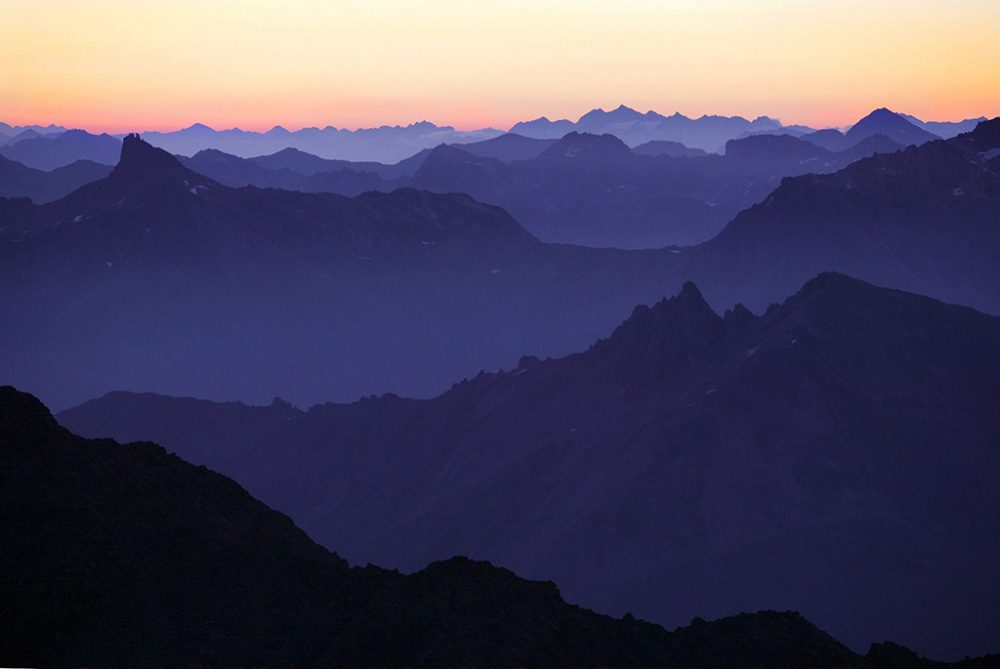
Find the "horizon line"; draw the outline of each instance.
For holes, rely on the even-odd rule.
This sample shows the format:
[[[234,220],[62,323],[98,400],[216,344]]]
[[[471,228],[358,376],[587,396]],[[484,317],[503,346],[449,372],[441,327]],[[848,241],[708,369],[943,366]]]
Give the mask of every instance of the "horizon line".
[[[404,123],[384,123],[369,125],[338,126],[331,123],[298,125],[277,123],[271,124],[239,124],[228,127],[217,127],[201,121],[194,121],[184,125],[156,125],[137,130],[137,126],[124,126],[102,127],[98,125],[65,123],[53,121],[45,122],[16,121],[0,120],[11,127],[58,127],[67,130],[82,130],[96,134],[123,135],[133,132],[166,134],[178,132],[201,126],[215,132],[239,131],[248,133],[265,134],[278,129],[293,133],[311,129],[354,132],[387,128],[405,128],[423,124],[429,124],[441,129],[451,129],[456,132],[466,133],[492,131],[508,133],[519,123],[546,119],[553,123],[564,121],[576,124],[586,114],[596,111],[608,113],[623,108],[642,114],[654,113],[668,118],[677,114],[693,120],[708,117],[742,118],[750,122],[764,117],[777,122],[784,128],[799,125],[816,129],[844,129],[853,124],[814,126],[796,122],[786,123],[776,116],[765,114],[754,115],[705,113],[696,116],[677,111],[667,115],[650,108],[645,112],[623,104],[612,108],[594,107],[574,119],[566,117],[552,118],[544,114],[516,121],[508,126],[497,124],[478,125],[432,121],[427,118]],[[982,114],[957,118],[927,120],[905,112],[890,110],[897,114],[914,116],[923,122],[957,122],[994,117],[987,114]],[[884,106],[875,106],[870,111],[888,108]]]

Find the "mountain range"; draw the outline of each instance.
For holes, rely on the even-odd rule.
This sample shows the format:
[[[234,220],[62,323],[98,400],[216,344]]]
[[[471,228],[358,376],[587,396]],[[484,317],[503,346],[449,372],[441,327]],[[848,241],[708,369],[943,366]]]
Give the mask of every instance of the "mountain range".
[[[369,190],[389,191],[402,187],[415,187],[441,193],[464,192],[481,201],[502,206],[542,241],[623,248],[652,248],[699,243],[712,237],[739,211],[763,199],[785,175],[835,171],[860,158],[902,148],[882,135],[875,135],[842,152],[831,152],[789,135],[753,136],[728,142],[724,156],[653,149],[653,155],[630,149],[615,136],[572,132],[557,140],[534,140],[511,134],[473,144],[441,145],[393,165],[322,160],[290,149],[271,156],[243,159],[208,149],[181,160],[188,168],[231,186],[279,187],[312,192],[332,191],[351,196]]]
[[[106,134],[94,135],[82,130],[69,130],[59,133],[41,134],[28,138],[20,139],[5,146],[0,146],[0,156],[19,162],[28,167],[48,171],[67,166],[77,161],[83,160],[110,165],[115,164],[121,151],[121,140]]]
[[[358,162],[395,163],[423,150],[443,143],[472,145],[502,135],[503,131],[492,128],[464,131],[423,121],[405,126],[386,126],[348,130],[330,126],[293,131],[277,126],[266,132],[245,131],[238,128],[216,130],[200,123],[175,131],[150,131],[142,133],[146,140],[175,154],[189,156],[208,148],[243,157],[268,155],[290,147],[326,158]],[[730,117],[714,115],[691,118],[678,113],[668,116],[652,111],[641,113],[623,105],[610,111],[595,108],[575,121],[539,119],[515,123],[508,132],[530,139],[556,140],[571,132],[616,135],[632,148],[653,141],[670,141],[683,144],[689,149],[713,153],[723,151],[727,141],[757,134],[780,134],[816,138],[844,136],[838,129],[818,130],[800,125],[786,125],[765,116],[750,120],[737,116]],[[930,132],[937,138],[950,138],[973,129],[984,117],[953,122],[926,122],[907,114],[895,114],[881,108],[872,114],[889,113],[917,129],[916,138]],[[84,132],[56,126],[11,126],[0,122],[0,152],[26,139],[55,138],[62,134]],[[76,159],[89,159],[114,164],[114,151],[101,156],[78,154],[63,162],[53,163],[53,157],[39,157],[40,164],[22,161],[14,155],[7,156],[33,167],[50,169],[68,164]],[[520,155],[510,140],[505,150],[512,156]],[[883,132],[902,145],[910,142]],[[848,146],[839,144],[823,148],[842,150]],[[30,153],[41,151],[43,147],[35,145]],[[18,150],[27,152],[27,146]]]
[[[0,523],[5,541],[0,544],[0,598],[0,661],[11,666],[526,666],[652,666],[702,668],[777,666],[853,669],[930,669],[951,666],[974,669],[998,666],[996,656],[947,665],[922,660],[911,651],[891,643],[873,645],[866,656],[858,656],[794,612],[743,614],[710,623],[700,619],[672,632],[627,615],[617,620],[565,603],[554,583],[525,581],[505,569],[459,557],[437,562],[410,576],[372,566],[357,568],[312,542],[288,518],[258,502],[229,478],[186,462],[151,443],[118,444],[110,440],[84,440],[59,426],[38,399],[9,387],[0,387]]]
[[[667,140],[679,142],[691,148],[712,152],[720,152],[727,141],[739,138],[746,133],[772,131],[784,128],[778,120],[762,116],[751,121],[739,116],[704,115],[698,118],[690,118],[679,113],[667,116],[651,111],[642,113],[621,104],[617,109],[608,111],[598,108],[583,115],[575,122],[564,119],[552,121],[545,117],[517,123],[511,127],[510,132],[536,138],[559,138],[570,132],[582,132],[592,134],[612,134],[631,146],[642,144],[654,140]]]
[[[1000,295],[992,288],[1000,278],[1000,266],[996,261],[1000,245],[1000,118],[980,123],[975,130],[948,140],[933,141],[890,154],[876,154],[831,174],[810,174],[787,178],[761,202],[739,213],[715,239],[681,253],[681,275],[698,283],[715,306],[728,307],[739,300],[753,310],[765,309],[780,293],[789,294],[810,277],[827,270],[843,272],[877,284],[929,295],[944,301],[968,305],[988,313],[1000,314]]]
[[[195,124],[187,128],[172,132],[144,132],[143,137],[152,144],[175,154],[191,155],[203,149],[214,149],[240,156],[247,157],[272,153],[288,148],[299,149],[321,157],[355,161],[397,162],[419,151],[442,143],[479,141],[503,134],[499,130],[488,128],[470,131],[459,131],[450,126],[438,126],[425,120],[405,126],[386,126],[354,130],[340,129],[330,126],[289,131],[277,125],[267,132],[244,131],[237,128],[217,131],[203,124]]]
[[[440,192],[464,192],[484,202],[502,206],[543,241],[623,248],[652,248],[700,243],[716,235],[736,213],[762,200],[786,176],[837,171],[856,160],[934,138],[899,115],[882,108],[862,119],[845,135],[833,129],[796,137],[785,134],[754,134],[728,142],[722,157],[663,141],[651,141],[632,151],[615,136],[573,131],[558,139],[534,139],[510,133],[482,141],[424,149],[394,164],[326,159],[291,148],[247,159],[212,148],[179,159],[191,169],[234,188],[247,185],[313,192],[334,192],[351,196],[372,190],[388,191],[409,186]],[[17,143],[7,149],[29,163],[52,164],[55,151],[60,163],[116,148],[116,139],[74,131]],[[52,192],[47,179],[12,181],[5,194],[37,197]],[[63,186],[83,184],[84,173],[75,181],[61,178]],[[601,125],[590,115],[583,128]],[[39,146],[48,147],[44,155],[32,156]]]
[[[525,358],[512,371],[480,374],[427,401],[387,395],[301,411],[277,399],[267,407],[116,392],[59,414],[60,422],[83,435],[155,440],[181,457],[230,475],[266,503],[290,515],[315,539],[357,563],[373,562],[409,570],[454,553],[490,559],[529,577],[557,581],[569,600],[618,615],[628,612],[672,627],[691,619],[766,608],[795,609],[856,649],[891,637],[934,657],[953,657],[994,649],[1000,620],[1000,521],[990,510],[1000,505],[1000,424],[995,420],[1000,388],[1000,318],[828,273],[811,280],[783,303],[756,317],[740,305],[719,317],[690,282],[673,298],[640,308],[611,334],[581,353],[560,359]]]
[[[697,246],[634,252],[541,243],[504,211],[469,198],[410,189],[348,197],[247,187],[234,189],[184,168],[176,159],[134,137],[125,139],[121,162],[110,175],[48,205],[0,198],[0,275],[6,288],[0,299],[0,315],[10,326],[0,333],[0,357],[9,379],[62,408],[116,388],[260,402],[278,393],[301,405],[388,391],[427,397],[477,370],[510,366],[523,354],[566,355],[609,331],[636,304],[649,304],[694,279],[715,309],[724,310],[739,302],[758,313],[821,271],[842,271],[866,280],[999,314],[1000,194],[1000,121],[981,122],[973,133],[856,161],[837,173],[787,178],[760,203],[740,213],[716,238]],[[588,179],[590,167],[553,144],[535,160],[510,163],[474,157],[500,171],[525,162],[554,163],[568,181]],[[616,158],[686,162],[699,159],[635,157],[614,138],[598,141],[599,167]],[[789,138],[759,137],[746,139],[780,151]]]
[[[0,298],[2,322],[18,325],[2,329],[0,355],[8,379],[66,407],[112,387],[143,388],[155,379],[160,392],[188,392],[213,397],[267,398],[277,391],[298,402],[327,397],[348,399],[386,389],[425,395],[474,370],[515,362],[526,350],[563,354],[587,343],[627,314],[632,305],[656,299],[668,281],[671,250],[638,253],[541,244],[501,209],[477,203],[466,195],[438,195],[410,189],[348,197],[255,188],[231,189],[183,167],[175,158],[133,136],[125,139],[120,162],[110,175],[52,203],[36,207],[26,200],[0,200],[0,272],[7,287]]]
[[[913,117],[907,117],[884,108],[879,108],[870,113],[844,132],[834,129],[825,129],[802,135],[802,139],[832,151],[843,151],[875,136],[885,137],[900,146],[919,145],[942,137],[927,130],[926,125]],[[962,122],[954,125],[972,131],[977,123]],[[946,132],[950,138],[960,133],[954,132]]]
[[[623,107],[468,134],[425,122],[402,127],[217,132],[202,125],[146,138],[176,146],[178,156],[141,139],[53,127],[0,125],[0,364],[4,382],[36,394],[60,413],[12,386],[0,386],[0,659],[4,666],[572,666],[919,668],[1000,666],[996,650],[1000,594],[1000,421],[1000,118],[928,123],[881,107],[844,130],[785,126],[771,118],[664,116]]]

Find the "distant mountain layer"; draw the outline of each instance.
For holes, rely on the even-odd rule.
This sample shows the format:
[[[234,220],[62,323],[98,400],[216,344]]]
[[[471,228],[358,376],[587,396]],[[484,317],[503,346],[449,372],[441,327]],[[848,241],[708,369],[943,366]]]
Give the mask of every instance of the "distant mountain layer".
[[[907,114],[901,115],[915,125],[942,138],[949,139],[963,133],[970,132],[981,122],[989,119],[982,116],[977,118],[965,119],[961,121],[924,121],[914,116]]]
[[[460,194],[443,195],[409,189],[355,197],[254,188],[233,189],[187,169],[168,154],[132,137],[126,139],[120,163],[106,179],[92,183],[60,200],[37,208],[22,200],[0,200],[0,273],[6,289],[0,294],[0,321],[18,326],[0,329],[0,364],[10,379],[65,407],[114,387],[147,388],[154,377],[158,391],[224,397],[269,398],[277,391],[300,403],[390,390],[421,395],[436,393],[453,379],[516,361],[524,352],[565,353],[606,331],[635,305],[661,296],[674,254],[667,250],[639,253],[541,244],[504,211]],[[54,372],[57,366],[74,370],[69,376]]]
[[[27,138],[47,134],[58,134],[66,131],[66,128],[52,124],[45,126],[34,125],[22,126],[13,126],[0,121],[0,146],[11,141],[15,141],[19,138]]]
[[[652,140],[634,147],[632,152],[642,155],[659,156],[664,155],[674,157],[700,157],[706,155],[706,152],[700,149],[693,149],[686,146],[679,142],[664,140]]]
[[[0,156],[0,197],[28,197],[34,202],[40,204],[61,198],[84,184],[106,177],[113,168],[90,161],[81,160],[48,172],[27,167],[19,163]]]
[[[667,117],[651,110],[644,114],[623,105],[613,110],[594,109],[573,122],[566,120],[551,121],[545,117],[515,124],[509,132],[537,138],[559,138],[572,131],[596,134],[613,134],[632,147],[654,140],[667,140],[681,143],[688,147],[711,152],[721,151],[727,141],[739,138],[743,133],[775,130],[782,127],[781,122],[765,117],[760,117],[751,121],[739,116],[704,116],[693,119],[678,113]]]
[[[39,135],[16,141],[0,147],[0,155],[35,169],[49,171],[83,160],[109,165],[115,164],[121,151],[121,140],[106,134],[94,135],[82,130],[69,130],[61,133]]]
[[[191,155],[205,149],[215,149],[243,157],[248,157],[273,153],[286,148],[295,148],[326,158],[357,161],[397,162],[419,151],[442,143],[479,141],[500,135],[501,131],[489,128],[471,131],[459,131],[449,126],[439,126],[425,121],[405,126],[385,126],[352,131],[328,126],[324,128],[305,128],[294,132],[277,126],[266,132],[255,132],[236,129],[217,131],[200,123],[175,132],[146,132],[142,134],[149,143],[176,154]]]
[[[616,136],[572,132],[558,140],[536,158],[505,164],[468,154],[459,146],[434,148],[409,183],[437,192],[465,192],[482,201],[497,204],[511,212],[527,229],[544,241],[625,248],[644,248],[695,244],[713,237],[739,211],[765,198],[785,176],[837,170],[864,156],[866,150],[895,150],[886,145],[867,147],[833,154],[790,136],[753,136],[727,143],[724,156],[661,151],[649,156],[630,149]]]
[[[980,119],[926,123],[914,117],[878,109],[856,125],[866,130],[849,139],[835,129],[815,131],[804,126],[786,126],[764,116],[751,122],[739,117],[706,116],[693,120],[678,114],[668,117],[651,112],[642,114],[623,106],[613,111],[593,110],[574,123],[568,121],[550,122],[545,118],[515,125],[514,132],[504,134],[492,129],[463,132],[425,122],[404,127],[396,126],[350,131],[333,128],[308,128],[293,132],[277,127],[264,133],[235,130],[216,131],[199,123],[180,131],[146,133],[147,140],[179,155],[191,155],[204,150],[213,150],[243,157],[266,156],[288,150],[298,150],[341,163],[364,162],[385,178],[377,166],[381,163],[395,163],[443,143],[460,144],[467,152],[508,162],[533,158],[554,141],[571,132],[616,135],[632,146],[648,145],[637,152],[650,155],[697,155],[706,141],[711,144],[710,151],[721,151],[727,141],[763,134],[784,134],[804,137],[830,150],[842,151],[877,131],[904,145],[971,130]],[[12,127],[0,123],[0,153],[34,168],[49,170],[83,159],[113,165],[118,149],[117,138],[51,126]],[[683,149],[665,150],[669,145],[685,143]]]
[[[8,379],[32,390],[60,409],[117,388],[261,402],[278,393],[301,405],[388,391],[426,397],[479,370],[512,366],[523,354],[566,355],[609,331],[636,304],[651,303],[693,279],[718,311],[740,302],[759,313],[821,271],[842,271],[869,281],[1000,314],[1000,231],[1000,121],[993,120],[962,136],[857,161],[838,173],[790,178],[734,219],[718,237],[697,246],[634,252],[541,243],[503,210],[461,195],[407,189],[349,197],[248,187],[235,189],[184,168],[172,157],[134,138],[126,139],[121,164],[107,177],[45,206],[0,198],[0,323],[0,363]],[[601,184],[602,174],[627,175],[633,162],[677,164],[675,175],[696,182],[698,160],[720,161],[734,177],[788,163],[803,169],[833,159],[819,149],[809,158],[794,138],[759,136],[733,142],[727,155],[702,159],[634,156],[611,140],[580,136],[568,143],[554,144],[536,159],[506,163],[445,146],[421,166],[427,186],[469,190],[487,176],[532,193],[535,183],[552,184],[549,197],[580,194],[577,184]],[[636,200],[633,190],[600,195],[608,211]],[[449,175],[436,186],[429,179],[433,174]],[[603,158],[588,161],[591,148]]]
[[[412,186],[443,193],[465,192],[482,201],[504,207],[530,231],[544,241],[625,248],[650,248],[698,243],[714,236],[738,211],[763,199],[786,175],[834,171],[871,153],[901,148],[880,134],[844,151],[832,153],[788,135],[761,135],[728,142],[724,158],[689,149],[648,145],[646,156],[612,136],[572,132],[558,140],[533,140],[509,134],[475,144],[442,145],[394,165],[326,160],[290,149],[268,156],[244,159],[210,150],[180,160],[188,167],[232,187],[251,185],[315,192],[332,191],[347,195]]]
[[[739,300],[752,309],[762,309],[775,299],[775,292],[790,293],[810,277],[825,270],[841,271],[881,285],[896,287],[1000,315],[1000,293],[993,288],[1000,279],[1000,225],[1000,119],[980,123],[975,131],[944,141],[934,141],[891,154],[879,154],[853,163],[837,173],[786,178],[764,201],[741,212],[716,238],[684,253],[682,277],[696,281],[715,305],[728,306]]]
[[[343,550],[349,559],[411,569],[454,552],[494,560],[530,577],[556,580],[571,600],[619,615],[627,611],[672,627],[696,615],[709,617],[764,608],[795,608],[855,648],[892,637],[933,656],[950,657],[995,650],[1000,622],[1000,518],[986,511],[1000,506],[1000,423],[995,419],[1000,387],[1000,318],[825,273],[759,318],[740,306],[719,317],[690,283],[669,300],[636,309],[630,318],[584,353],[554,360],[525,359],[512,371],[480,374],[432,400],[407,400],[391,395],[300,411],[280,401],[260,407],[116,392],[60,414],[59,420],[84,435],[156,440],[183,457],[229,474],[267,503],[289,514],[322,544]]]

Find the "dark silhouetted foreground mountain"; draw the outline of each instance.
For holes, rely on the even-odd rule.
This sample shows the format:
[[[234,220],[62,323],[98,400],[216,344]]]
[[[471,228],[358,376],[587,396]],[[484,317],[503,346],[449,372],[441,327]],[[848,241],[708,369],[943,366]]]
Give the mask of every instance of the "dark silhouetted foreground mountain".
[[[35,169],[49,171],[83,160],[109,165],[116,165],[121,149],[121,140],[106,134],[94,135],[82,130],[68,130],[61,133],[46,134],[14,142],[0,148],[1,155]]]
[[[524,359],[514,371],[478,375],[432,400],[407,400],[391,395],[300,411],[280,401],[260,407],[116,392],[60,414],[60,421],[84,435],[153,439],[185,458],[231,475],[260,499],[289,514],[319,542],[343,550],[349,559],[411,569],[454,552],[493,560],[531,578],[554,579],[572,601],[617,614],[629,611],[664,624],[761,608],[796,609],[854,647],[891,637],[939,658],[996,650],[1000,594],[1000,501],[1000,421],[1000,319],[912,294],[875,287],[839,274],[823,274],[759,318],[740,306],[718,317],[692,284],[652,308],[640,307],[613,334],[580,354],[554,360]]]
[[[312,542],[289,519],[256,501],[234,482],[205,468],[193,466],[149,442],[121,445],[109,440],[84,440],[59,427],[40,401],[9,387],[0,387],[0,496],[4,542],[0,543],[0,595],[4,604],[0,629],[0,662],[12,666],[589,666],[881,668],[927,666],[897,646],[878,646],[861,658],[796,614],[771,612],[737,616],[710,623],[700,621],[671,633],[628,616],[618,621],[565,603],[553,583],[524,581],[505,569],[456,557],[407,576],[375,567],[355,568]],[[965,666],[988,666],[989,658]]]
[[[698,282],[713,304],[729,307],[738,300],[752,309],[763,309],[779,295],[792,292],[804,281],[822,271],[835,270],[883,285],[925,294],[947,301],[969,305],[989,313],[1000,314],[1000,214],[1000,118],[978,124],[975,131],[944,141],[935,141],[890,154],[877,155],[857,162],[834,174],[806,175],[787,179],[761,203],[741,212],[715,239],[683,253],[683,277]]]
[[[39,204],[53,201],[66,195],[84,184],[106,177],[112,168],[106,165],[83,160],[47,172],[27,167],[17,162],[0,156],[0,197],[27,197]]]

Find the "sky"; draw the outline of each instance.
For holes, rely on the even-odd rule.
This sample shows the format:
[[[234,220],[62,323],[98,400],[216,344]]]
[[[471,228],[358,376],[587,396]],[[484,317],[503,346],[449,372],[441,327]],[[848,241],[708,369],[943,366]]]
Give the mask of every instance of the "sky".
[[[741,0],[551,0],[433,1],[381,0],[0,0],[0,119],[12,124],[53,123],[95,131],[170,130],[201,122],[217,128],[265,129],[331,125],[352,128],[428,120],[465,129],[490,126],[506,129],[516,121],[543,116],[576,118],[592,108],[626,106],[665,113],[765,115],[818,127],[846,125],[881,105],[931,121],[1000,114],[1000,0],[745,1]]]

